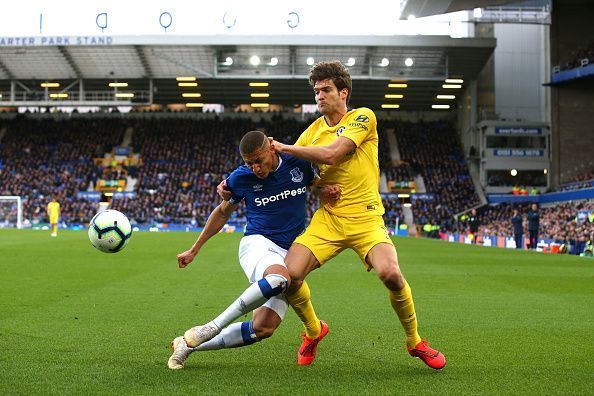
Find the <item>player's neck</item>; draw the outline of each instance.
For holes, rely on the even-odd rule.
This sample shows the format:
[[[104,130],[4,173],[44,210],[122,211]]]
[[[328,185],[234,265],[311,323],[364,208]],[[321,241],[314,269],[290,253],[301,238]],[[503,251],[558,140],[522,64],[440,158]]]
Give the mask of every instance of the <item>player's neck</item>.
[[[341,120],[348,110],[346,106],[346,104],[343,108],[342,106],[339,110],[328,115],[324,115],[327,124],[332,127],[338,124]]]
[[[280,157],[278,153],[275,153],[273,160],[272,172],[274,172],[279,169],[280,163]]]

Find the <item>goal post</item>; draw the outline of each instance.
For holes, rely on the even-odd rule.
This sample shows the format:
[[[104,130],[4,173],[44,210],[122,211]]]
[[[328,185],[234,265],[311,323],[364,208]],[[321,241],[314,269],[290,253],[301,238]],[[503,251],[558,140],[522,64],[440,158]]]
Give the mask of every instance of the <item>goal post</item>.
[[[22,228],[23,222],[22,197],[18,196],[0,196],[0,227],[15,227],[19,229]]]

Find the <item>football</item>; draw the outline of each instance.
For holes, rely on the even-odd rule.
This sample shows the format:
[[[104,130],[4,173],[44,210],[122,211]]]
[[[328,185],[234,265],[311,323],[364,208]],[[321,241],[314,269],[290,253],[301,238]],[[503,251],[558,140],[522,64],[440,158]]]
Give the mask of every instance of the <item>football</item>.
[[[107,209],[98,213],[91,219],[88,234],[91,244],[97,249],[106,253],[114,253],[122,250],[127,244],[132,233],[131,225],[127,217],[122,213],[116,210]]]

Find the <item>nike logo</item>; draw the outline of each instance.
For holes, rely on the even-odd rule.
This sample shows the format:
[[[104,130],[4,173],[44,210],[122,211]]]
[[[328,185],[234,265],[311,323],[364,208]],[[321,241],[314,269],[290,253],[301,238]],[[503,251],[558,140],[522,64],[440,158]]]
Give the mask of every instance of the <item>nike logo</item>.
[[[313,145],[320,139],[318,138],[317,138],[313,140],[311,144]]]

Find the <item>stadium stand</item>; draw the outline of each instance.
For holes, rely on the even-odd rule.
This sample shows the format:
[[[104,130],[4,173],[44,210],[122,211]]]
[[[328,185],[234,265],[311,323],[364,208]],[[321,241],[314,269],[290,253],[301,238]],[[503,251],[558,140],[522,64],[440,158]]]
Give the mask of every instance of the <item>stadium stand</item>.
[[[390,126],[394,128],[403,164],[386,170],[386,175],[389,180],[399,179],[404,180],[410,180],[419,173],[423,178],[427,193],[433,194],[434,199],[430,201],[424,200],[413,200],[413,210],[415,222],[422,226],[426,224],[439,225],[448,231],[452,231],[454,215],[477,205],[480,201],[473,184],[463,154],[459,138],[452,124],[442,121],[417,123],[401,121],[395,121]]]
[[[561,65],[560,66],[560,70],[567,70],[585,66],[594,63],[594,41],[586,45],[577,49],[571,54],[570,59]]]
[[[587,241],[594,239],[594,201],[560,203],[553,206],[540,209],[540,227],[539,238],[549,239],[558,244],[567,245],[567,253],[576,254],[582,253]],[[511,235],[513,231],[511,220],[513,209],[518,209],[524,218],[524,234],[527,235],[526,222],[526,214],[530,206],[530,202],[512,204],[504,203],[497,205],[482,207],[478,211],[481,224],[479,233],[484,236],[506,237]],[[457,232],[467,231],[467,224],[460,220],[457,224]]]
[[[0,147],[0,161],[7,165],[0,171],[1,195],[17,194],[24,197],[24,217],[28,223],[46,222],[45,205],[51,196],[56,196],[62,205],[62,221],[68,224],[86,224],[95,213],[97,204],[78,197],[78,192],[91,191],[101,185],[102,180],[122,180],[128,175],[136,179],[135,197],[126,196],[111,200],[111,207],[127,214],[133,224],[182,224],[192,226],[202,226],[217,200],[215,186],[242,161],[236,148],[241,135],[250,129],[260,129],[282,141],[293,143],[310,122],[275,115],[269,120],[255,121],[251,118],[182,119],[173,115],[169,118],[127,120],[102,118],[97,114],[88,120],[17,119],[3,124],[9,130]],[[459,142],[448,123],[409,123],[395,121],[380,129],[379,166],[391,180],[408,181],[420,172],[424,176],[429,189],[437,197],[432,202],[416,200],[413,208],[418,224],[448,224],[447,230],[454,230],[453,214],[472,206],[477,199],[461,153]],[[127,127],[133,128],[132,151],[140,157],[138,165],[112,166],[109,160],[114,147],[120,145]],[[406,160],[393,166],[384,127],[395,127]],[[383,202],[386,209],[385,220],[390,226],[403,222],[402,207],[394,197],[384,197]],[[232,219],[233,225],[242,225],[245,221],[244,210],[241,206]],[[318,204],[317,197],[308,198],[308,217],[312,215]]]
[[[24,198],[23,208],[25,221],[31,223],[40,222],[47,218],[46,205],[51,196],[55,196],[62,205],[62,220],[68,223],[86,223],[97,211],[96,206],[76,196],[79,191],[86,191],[97,177],[92,158],[101,155],[119,142],[123,136],[124,126],[120,120],[68,120],[70,121],[17,119],[3,124],[8,131],[0,146],[0,158],[3,164],[0,174],[0,195],[19,195]]]
[[[556,189],[559,191],[568,191],[594,187],[594,171],[590,171],[583,173],[576,176],[570,181],[561,185]]]

